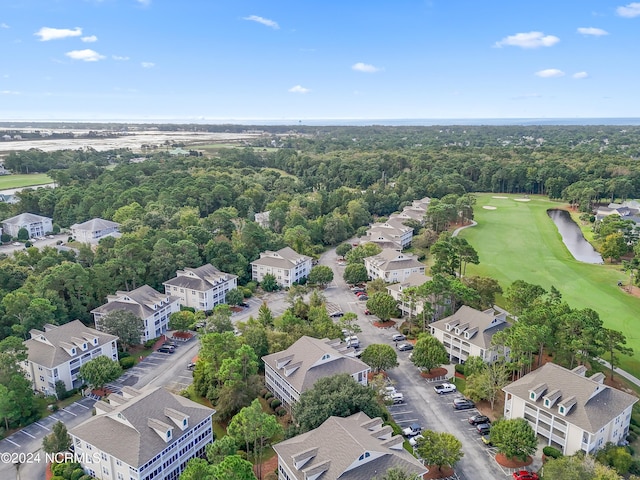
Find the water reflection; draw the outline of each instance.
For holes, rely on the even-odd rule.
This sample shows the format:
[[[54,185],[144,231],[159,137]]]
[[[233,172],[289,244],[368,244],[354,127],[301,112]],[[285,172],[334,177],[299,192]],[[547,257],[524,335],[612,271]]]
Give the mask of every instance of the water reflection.
[[[604,263],[602,257],[593,247],[590,243],[586,241],[579,227],[571,218],[570,214],[566,210],[552,209],[547,211],[547,213],[557,226],[558,230],[562,237],[563,242],[576,260],[593,264],[600,264]]]

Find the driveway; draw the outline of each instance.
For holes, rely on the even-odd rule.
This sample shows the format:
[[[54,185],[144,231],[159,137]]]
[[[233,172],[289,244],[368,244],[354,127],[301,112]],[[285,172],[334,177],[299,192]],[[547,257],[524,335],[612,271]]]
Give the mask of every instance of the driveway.
[[[507,478],[507,474],[497,465],[492,455],[492,449],[484,445],[474,427],[467,422],[468,417],[478,413],[476,409],[460,411],[455,411],[452,405],[454,397],[461,396],[457,393],[438,395],[433,388],[434,383],[430,383],[420,376],[419,371],[409,359],[410,352],[397,352],[399,366],[387,372],[397,391],[403,393],[405,402],[398,405],[390,406],[389,410],[395,422],[403,428],[417,421],[424,429],[452,433],[462,442],[464,457],[456,466],[456,473],[460,479],[474,479]],[[372,322],[377,317],[364,315],[365,303],[358,301],[354,294],[350,292],[343,278],[344,268],[340,263],[334,248],[321,256],[319,263],[331,267],[334,272],[334,281],[324,291],[327,301],[339,305],[344,312],[353,311],[358,315],[357,323],[363,331],[358,334],[362,349],[373,343],[383,343],[394,346],[392,335],[399,332],[394,328],[382,329],[374,327]]]

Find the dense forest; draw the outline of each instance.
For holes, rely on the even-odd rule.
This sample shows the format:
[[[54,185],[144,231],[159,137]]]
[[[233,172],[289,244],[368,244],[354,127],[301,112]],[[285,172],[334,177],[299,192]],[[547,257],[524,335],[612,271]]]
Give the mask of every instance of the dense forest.
[[[576,204],[583,212],[590,212],[595,204],[640,197],[640,127],[509,127],[295,127],[259,127],[267,133],[255,140],[255,144],[241,148],[224,148],[201,154],[194,145],[189,156],[174,156],[163,150],[143,155],[126,149],[102,152],[89,149],[46,152],[35,149],[6,155],[4,165],[14,171],[47,172],[59,186],[54,189],[22,190],[19,204],[0,204],[0,220],[25,211],[53,218],[56,229],[99,217],[121,223],[121,238],[104,238],[95,250],[83,244],[77,252],[30,248],[0,259],[0,339],[27,338],[29,330],[50,322],[61,324],[77,318],[90,324],[90,312],[116,290],[128,290],[147,284],[157,289],[179,269],[211,263],[221,270],[238,275],[241,286],[250,283],[250,265],[261,251],[289,246],[312,257],[364,231],[372,221],[383,219],[419,198],[432,197],[425,227],[415,224],[414,248],[421,256],[432,255],[444,276],[441,287],[460,304],[481,304],[481,284],[460,286],[448,254],[460,246],[444,243],[439,235],[461,217],[472,218],[473,192],[542,194]],[[327,323],[322,315],[304,310],[310,333],[326,334]],[[269,228],[260,227],[253,219],[255,212],[270,211]],[[270,339],[268,349],[292,343],[276,336]],[[292,313],[279,323],[293,325],[297,314]]]

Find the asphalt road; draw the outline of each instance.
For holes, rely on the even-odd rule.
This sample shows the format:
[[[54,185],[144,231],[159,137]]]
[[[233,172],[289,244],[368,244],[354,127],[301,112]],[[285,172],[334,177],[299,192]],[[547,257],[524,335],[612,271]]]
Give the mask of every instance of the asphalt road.
[[[399,367],[391,369],[388,373],[396,389],[404,395],[404,404],[389,406],[389,411],[398,425],[405,427],[417,421],[424,429],[452,433],[462,442],[464,457],[456,466],[456,474],[460,480],[471,479],[508,478],[510,472],[502,469],[494,460],[495,451],[482,443],[481,438],[473,426],[468,423],[467,418],[478,413],[476,409],[460,411],[454,411],[452,404],[454,398],[461,395],[457,393],[438,395],[433,388],[436,383],[428,383],[409,359],[410,352],[398,352]],[[358,313],[357,323],[363,331],[358,334],[361,349],[373,343],[383,343],[394,345],[392,335],[399,332],[394,328],[382,329],[373,326],[374,316],[363,315],[366,302],[359,302],[343,280],[344,266],[340,266],[334,249],[320,257],[320,264],[331,267],[334,272],[334,280],[324,292],[328,301],[340,305],[344,312],[351,311]]]

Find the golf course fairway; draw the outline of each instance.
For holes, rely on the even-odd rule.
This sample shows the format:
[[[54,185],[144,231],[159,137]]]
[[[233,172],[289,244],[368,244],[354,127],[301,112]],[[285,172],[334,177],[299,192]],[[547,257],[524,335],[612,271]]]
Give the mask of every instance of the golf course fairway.
[[[627,346],[633,348],[635,356],[621,356],[621,368],[640,378],[640,331],[633,323],[640,320],[640,298],[633,297],[617,286],[619,281],[629,283],[629,276],[624,273],[620,264],[606,265],[587,264],[575,260],[564,244],[554,222],[547,214],[547,209],[568,207],[566,203],[554,202],[543,196],[532,196],[527,199],[520,195],[476,194],[477,201],[474,211],[476,226],[462,230],[459,235],[468,240],[478,253],[480,265],[467,265],[466,276],[477,275],[495,278],[504,290],[516,279],[539,285],[549,291],[552,286],[556,287],[570,307],[579,309],[590,308],[598,312],[605,326],[623,332],[627,340]]]

